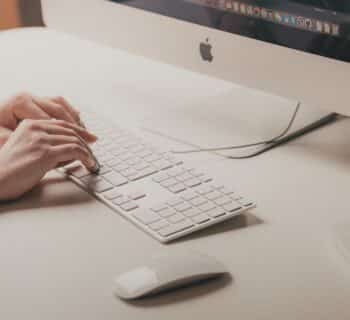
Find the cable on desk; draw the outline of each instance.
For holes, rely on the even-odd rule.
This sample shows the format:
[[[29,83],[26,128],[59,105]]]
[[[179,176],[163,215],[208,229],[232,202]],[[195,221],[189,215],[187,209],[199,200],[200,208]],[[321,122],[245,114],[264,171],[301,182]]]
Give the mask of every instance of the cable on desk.
[[[296,131],[292,133],[289,133],[295,121],[297,115],[300,109],[301,104],[302,103],[298,102],[295,110],[292,117],[287,126],[279,135],[271,139],[259,142],[249,144],[214,148],[199,148],[190,150],[176,151],[172,151],[173,153],[178,154],[185,154],[205,152],[215,152],[228,150],[241,149],[249,148],[259,146],[263,146],[261,149],[250,154],[241,156],[229,156],[217,154],[225,158],[238,160],[245,159],[249,159],[260,155],[277,147],[287,143],[311,132],[324,126],[337,121],[340,117],[340,115],[336,113],[331,113],[324,117]]]
[[[177,154],[187,154],[191,153],[210,152],[224,151],[237,149],[241,149],[255,147],[257,146],[269,144],[275,142],[289,133],[290,130],[295,121],[297,115],[299,111],[301,106],[301,102],[298,102],[291,119],[288,124],[286,128],[278,135],[274,138],[253,143],[241,145],[237,145],[221,147],[207,148],[203,148],[191,149],[179,151],[172,151],[172,153]],[[239,159],[243,159],[247,157],[245,155],[243,158],[239,157]]]

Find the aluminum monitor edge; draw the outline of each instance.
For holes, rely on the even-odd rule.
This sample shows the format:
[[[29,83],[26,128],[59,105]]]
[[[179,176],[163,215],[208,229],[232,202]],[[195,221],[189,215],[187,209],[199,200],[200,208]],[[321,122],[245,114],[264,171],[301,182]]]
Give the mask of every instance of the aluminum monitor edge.
[[[74,34],[96,41],[102,44],[123,49],[164,62],[179,66],[245,86],[269,92],[284,97],[296,100],[309,105],[346,115],[350,115],[349,91],[350,79],[350,63],[343,62],[275,45],[220,31],[117,4],[104,0],[42,0],[44,21],[48,27]],[[208,38],[213,48],[214,59],[211,63],[202,60],[199,51],[199,44]]]

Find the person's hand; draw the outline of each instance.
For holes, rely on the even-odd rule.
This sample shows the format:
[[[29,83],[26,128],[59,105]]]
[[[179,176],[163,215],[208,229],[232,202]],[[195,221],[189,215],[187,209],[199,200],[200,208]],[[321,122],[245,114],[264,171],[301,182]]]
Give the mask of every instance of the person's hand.
[[[0,150],[0,200],[14,200],[33,188],[44,176],[49,171],[56,168],[74,161],[79,160],[89,169],[95,167],[95,162],[87,146],[85,141],[91,142],[96,141],[96,137],[85,129],[72,123],[60,120],[24,120],[19,125],[15,131],[11,133],[7,141]]]
[[[27,93],[20,93],[6,102],[0,105],[0,148],[9,138],[12,132],[16,129],[20,122],[26,119],[39,120],[43,120],[54,119],[63,120],[70,123],[82,126],[79,113],[64,97],[48,98],[36,97]]]

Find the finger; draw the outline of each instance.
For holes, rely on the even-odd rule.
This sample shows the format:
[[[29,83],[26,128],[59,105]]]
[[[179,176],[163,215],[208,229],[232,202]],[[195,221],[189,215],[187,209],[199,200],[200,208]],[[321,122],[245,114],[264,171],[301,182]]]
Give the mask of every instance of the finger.
[[[82,139],[88,143],[92,143],[96,142],[97,138],[95,135],[83,128],[79,126],[73,124],[58,120],[51,120],[47,121],[40,121],[37,125],[41,127],[41,129],[48,133],[49,134],[62,135],[66,135],[70,136],[77,135],[82,138]]]
[[[20,121],[23,120],[27,119],[36,120],[46,120],[52,118],[46,112],[37,105],[34,102],[32,98],[29,94],[24,94],[22,95],[16,99],[16,101],[13,106],[13,112],[16,119]]]
[[[69,103],[65,98],[61,97],[55,97],[50,99],[52,101],[63,106],[71,115],[75,120],[79,125],[81,123],[80,112]]]
[[[52,118],[66,121],[70,123],[74,123],[77,124],[76,120],[72,116],[66,109],[65,107],[52,101],[51,100],[42,98],[34,97],[33,100],[38,106]]]
[[[79,144],[90,152],[90,150],[82,139],[77,136],[61,135],[48,135],[48,141],[51,146],[55,146],[65,144]]]
[[[0,148],[6,143],[10,136],[12,132],[12,131],[6,128],[2,127],[0,127]]]
[[[74,144],[79,145],[86,150],[89,154],[90,158],[92,158],[93,159],[95,164],[95,169],[97,164],[97,160],[93,154],[92,150],[89,147],[84,141],[84,140],[77,136],[59,135],[48,135],[47,140],[48,143],[52,146],[64,145],[69,144]]]
[[[89,152],[79,144],[73,144],[65,144],[51,147],[50,152],[50,156],[53,162],[53,168],[55,168],[59,165],[63,163],[68,163],[76,161],[81,161],[85,167],[89,170],[93,170],[96,164],[94,160],[91,156]]]

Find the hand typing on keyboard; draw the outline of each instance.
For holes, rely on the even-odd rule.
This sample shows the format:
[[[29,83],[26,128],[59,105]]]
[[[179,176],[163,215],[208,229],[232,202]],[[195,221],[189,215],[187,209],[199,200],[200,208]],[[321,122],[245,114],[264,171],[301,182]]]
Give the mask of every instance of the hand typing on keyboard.
[[[221,222],[240,214],[254,207],[254,203],[250,200],[243,197],[238,192],[217,182],[214,178],[197,168],[186,166],[182,160],[144,140],[141,136],[100,119],[97,115],[87,114],[84,117],[89,127],[93,129],[99,136],[99,141],[91,147],[101,165],[99,172],[93,174],[76,162],[64,167],[62,171],[80,186],[137,226],[161,242],[168,242],[193,232]]]
[[[97,141],[95,136],[80,125],[81,121],[78,112],[63,98],[46,99],[33,97],[27,94],[22,94],[0,106],[0,200],[11,200],[19,197],[34,187],[47,172],[60,166],[78,160],[90,170],[96,168],[96,162],[87,144]]]

